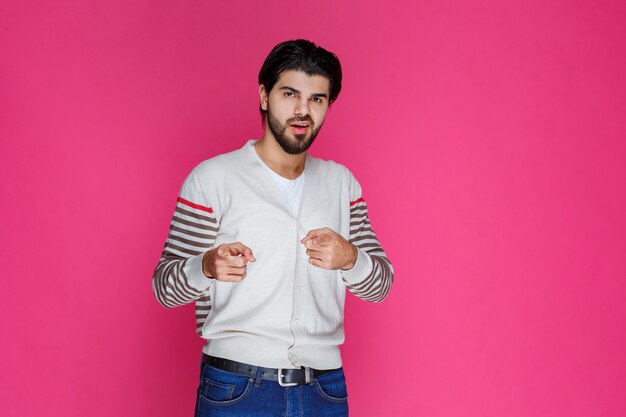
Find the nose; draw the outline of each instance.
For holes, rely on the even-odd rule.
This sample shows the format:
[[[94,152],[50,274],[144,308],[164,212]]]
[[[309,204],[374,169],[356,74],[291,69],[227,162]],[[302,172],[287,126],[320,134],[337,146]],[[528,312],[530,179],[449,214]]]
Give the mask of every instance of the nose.
[[[308,100],[301,98],[301,99],[297,101],[296,106],[294,110],[294,114],[297,116],[303,116],[308,115],[309,111],[308,106]]]

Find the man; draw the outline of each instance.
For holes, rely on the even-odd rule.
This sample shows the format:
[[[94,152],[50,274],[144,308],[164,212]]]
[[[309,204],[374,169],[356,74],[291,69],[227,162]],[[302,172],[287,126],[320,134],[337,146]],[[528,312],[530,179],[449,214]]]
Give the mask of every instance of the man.
[[[306,40],[296,40],[278,44],[265,60],[259,75],[260,108],[264,124],[263,139],[248,141],[241,149],[206,160],[194,168],[182,186],[164,250],[154,273],[153,288],[157,298],[167,308],[195,301],[197,333],[205,339],[196,407],[197,416],[348,416],[347,395],[339,348],[344,341],[343,320],[345,289],[367,301],[382,301],[389,292],[393,278],[393,269],[370,225],[360,186],[347,168],[334,162],[315,158],[306,153],[320,130],[329,107],[336,99],[341,89],[342,69],[336,56]]]

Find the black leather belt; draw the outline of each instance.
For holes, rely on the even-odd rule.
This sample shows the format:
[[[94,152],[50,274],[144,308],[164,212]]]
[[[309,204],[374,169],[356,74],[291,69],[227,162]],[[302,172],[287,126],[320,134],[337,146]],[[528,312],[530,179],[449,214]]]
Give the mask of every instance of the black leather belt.
[[[303,383],[308,383],[312,381],[316,378],[324,374],[335,370],[336,369],[326,370],[318,370],[306,367],[298,369],[268,368],[264,368],[227,359],[214,357],[204,354],[203,359],[205,364],[214,368],[252,378],[256,377],[258,369],[262,369],[261,379],[277,382],[282,386],[294,386]]]

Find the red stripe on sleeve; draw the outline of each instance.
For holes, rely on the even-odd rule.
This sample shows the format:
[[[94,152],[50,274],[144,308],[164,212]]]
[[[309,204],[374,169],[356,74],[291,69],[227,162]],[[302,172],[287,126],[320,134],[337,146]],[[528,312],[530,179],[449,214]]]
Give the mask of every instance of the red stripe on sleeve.
[[[176,202],[179,202],[190,207],[210,213],[213,213],[213,209],[210,207],[206,207],[192,202],[182,198],[183,197],[178,197]]]
[[[352,206],[360,202],[365,202],[364,197],[363,199],[362,197],[354,201],[350,202],[350,206]]]

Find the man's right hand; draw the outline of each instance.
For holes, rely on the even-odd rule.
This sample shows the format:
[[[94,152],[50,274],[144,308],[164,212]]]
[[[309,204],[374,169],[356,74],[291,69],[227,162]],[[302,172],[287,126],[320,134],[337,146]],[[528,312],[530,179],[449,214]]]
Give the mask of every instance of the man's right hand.
[[[238,282],[245,278],[246,274],[246,267],[247,263],[256,261],[250,248],[244,245],[240,242],[221,244],[216,248],[206,252],[203,258],[202,267],[204,275],[211,278],[226,282]]]

